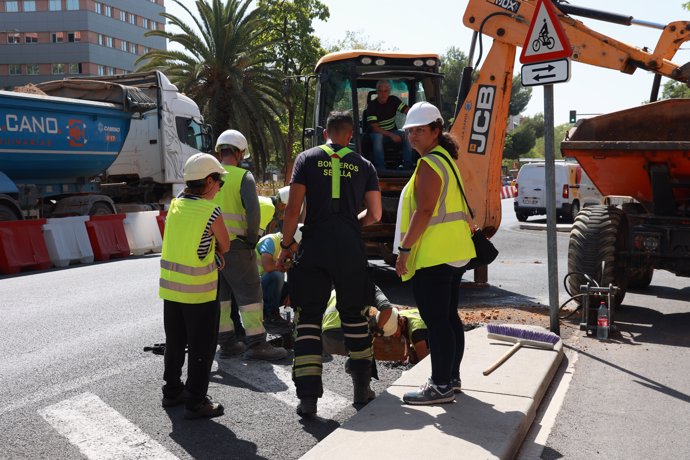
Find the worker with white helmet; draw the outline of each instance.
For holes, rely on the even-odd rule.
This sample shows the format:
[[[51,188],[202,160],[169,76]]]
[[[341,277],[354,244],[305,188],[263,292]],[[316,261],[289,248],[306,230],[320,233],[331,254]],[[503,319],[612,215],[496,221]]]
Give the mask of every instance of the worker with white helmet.
[[[181,196],[172,200],[167,214],[162,248],[159,295],[164,301],[164,326],[166,338],[164,365],[164,380],[162,406],[167,407],[185,404],[185,418],[215,417],[223,414],[224,407],[208,398],[209,374],[215,353],[218,329],[219,304],[217,300],[218,261],[222,267],[222,254],[228,251],[231,243],[221,215],[221,209],[211,201],[223,186],[226,172],[217,159],[208,154],[200,153],[190,157],[184,167],[184,177],[186,188]],[[181,376],[187,345],[189,357],[186,384],[182,383]]]
[[[226,185],[214,200],[222,209],[224,221],[232,243],[230,251],[226,255],[226,266],[221,272],[218,295],[221,311],[218,340],[221,347],[221,358],[241,354],[250,359],[277,360],[287,357],[287,352],[284,348],[272,346],[266,339],[266,332],[263,322],[263,296],[257,267],[255,247],[257,242],[260,222],[260,209],[255,180],[252,174],[239,166],[242,159],[249,156],[247,151],[248,145],[245,136],[237,130],[226,130],[218,137],[215,148],[227,173]],[[239,314],[246,335],[244,343],[239,340],[231,317],[232,300],[233,296],[236,301]]]
[[[410,107],[404,127],[411,144],[422,157],[402,193],[398,210],[394,245],[397,249],[396,273],[405,281],[411,280],[414,297],[422,319],[427,324],[431,354],[431,378],[417,390],[405,394],[402,400],[408,404],[431,404],[452,402],[461,388],[459,371],[464,349],[464,330],[457,311],[460,282],[465,265],[475,254],[468,218],[468,206],[463,196],[461,179],[457,164],[458,146],[450,135],[443,132],[443,120],[437,107],[427,102],[419,102]]]
[[[262,287],[264,303],[264,324],[268,331],[276,334],[287,333],[291,330],[289,322],[281,316],[280,311],[281,302],[284,296],[282,295],[286,274],[278,269],[278,259],[280,251],[280,246],[283,236],[281,232],[266,235],[260,239],[256,249],[258,257],[258,268]],[[300,224],[297,229],[294,236],[296,243],[299,244],[301,240],[301,230],[302,224]]]

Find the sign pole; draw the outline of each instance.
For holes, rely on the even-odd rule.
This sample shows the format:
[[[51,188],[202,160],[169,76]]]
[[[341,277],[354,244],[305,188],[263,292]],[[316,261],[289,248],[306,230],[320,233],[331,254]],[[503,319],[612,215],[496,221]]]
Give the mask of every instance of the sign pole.
[[[553,85],[547,83],[544,87],[544,119],[545,161],[546,203],[547,219],[547,262],[550,312],[550,331],[560,335],[559,312],[559,299],[556,227],[555,172],[554,125],[554,96]]]

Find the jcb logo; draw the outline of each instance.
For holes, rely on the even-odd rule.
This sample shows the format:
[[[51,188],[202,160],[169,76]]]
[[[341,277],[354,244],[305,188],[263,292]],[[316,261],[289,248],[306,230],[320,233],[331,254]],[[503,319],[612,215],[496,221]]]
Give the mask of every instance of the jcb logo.
[[[495,96],[496,86],[480,85],[478,91],[469,144],[469,153],[480,154],[486,154],[487,139],[491,121]]]
[[[521,5],[519,1],[515,0],[488,0],[489,2],[494,4],[499,7],[512,12],[513,13],[517,13]]]

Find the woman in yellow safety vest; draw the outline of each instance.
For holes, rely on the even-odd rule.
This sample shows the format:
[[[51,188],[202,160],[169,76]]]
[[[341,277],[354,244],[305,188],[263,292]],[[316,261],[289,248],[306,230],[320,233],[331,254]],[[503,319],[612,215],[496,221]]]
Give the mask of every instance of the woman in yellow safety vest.
[[[222,416],[225,410],[220,403],[214,402],[207,396],[210,371],[216,348],[220,308],[217,299],[218,264],[223,265],[222,254],[229,250],[230,240],[218,206],[210,201],[224,184],[222,179],[226,172],[217,159],[208,154],[199,153],[189,158],[184,167],[185,191],[180,197],[172,200],[166,218],[162,251],[159,295],[164,301],[164,326],[166,337],[164,364],[163,408],[185,404],[184,416],[189,419]],[[185,346],[189,353],[187,380],[184,385],[181,379],[182,369],[185,359]]]
[[[454,160],[457,156],[457,146],[449,134],[443,132],[443,120],[438,109],[428,102],[418,102],[409,109],[404,127],[411,145],[421,156],[414,173],[403,190],[398,210],[395,245],[398,253],[396,271],[403,281],[412,280],[413,295],[422,318],[427,325],[432,367],[432,377],[417,390],[404,394],[403,401],[408,404],[430,404],[452,402],[461,388],[459,369],[464,349],[464,330],[457,311],[459,288],[464,265],[476,255],[467,218],[467,205],[461,194],[461,181],[458,168]]]

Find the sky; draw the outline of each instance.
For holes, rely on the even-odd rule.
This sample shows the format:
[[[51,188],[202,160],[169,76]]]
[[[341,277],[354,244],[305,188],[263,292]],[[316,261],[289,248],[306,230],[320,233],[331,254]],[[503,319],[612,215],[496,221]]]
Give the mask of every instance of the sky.
[[[320,0],[329,7],[330,17],[327,22],[314,21],[315,33],[325,45],[334,44],[345,37],[346,31],[355,32],[369,43],[380,43],[382,49],[399,51],[445,53],[452,45],[469,55],[472,32],[461,23],[467,0],[430,0],[423,2],[415,0]],[[633,75],[573,62],[570,81],[554,85],[554,119],[556,125],[568,122],[569,110],[575,110],[580,114],[600,114],[636,106],[649,99],[654,74],[637,70]],[[690,12],[682,8],[683,0],[575,0],[569,0],[571,5],[586,7],[632,16],[636,19],[663,24],[680,20],[690,20]],[[576,18],[595,30],[622,42],[638,47],[654,48],[662,31],[646,27],[617,25],[583,18]],[[535,86],[530,102],[523,114],[530,116],[544,112],[543,87]],[[690,41],[676,54],[674,61],[680,65],[690,61]],[[184,18],[184,13],[172,2],[166,2],[166,8],[171,13]],[[522,65],[516,61],[514,73],[519,74]],[[485,50],[491,40],[485,38]]]

